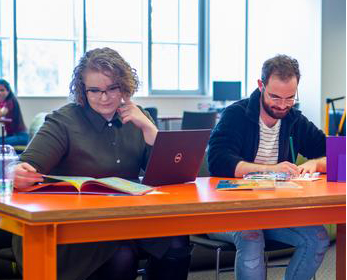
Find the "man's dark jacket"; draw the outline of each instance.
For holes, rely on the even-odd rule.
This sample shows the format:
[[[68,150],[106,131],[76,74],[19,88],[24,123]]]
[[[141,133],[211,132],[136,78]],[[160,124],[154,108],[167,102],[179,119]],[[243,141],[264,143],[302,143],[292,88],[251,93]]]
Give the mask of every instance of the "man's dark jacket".
[[[259,126],[260,100],[261,94],[258,89],[251,94],[250,98],[241,100],[229,106],[224,110],[220,120],[213,131],[209,142],[208,159],[209,169],[211,176],[228,177],[235,177],[235,170],[237,165],[240,161],[253,162],[256,156],[259,144]],[[292,163],[292,158],[289,141],[290,135],[293,139],[295,159],[298,153],[310,159],[317,158],[325,156],[325,134],[295,108],[292,108],[289,112],[286,117],[282,119],[279,138],[279,147],[278,162],[288,161]]]

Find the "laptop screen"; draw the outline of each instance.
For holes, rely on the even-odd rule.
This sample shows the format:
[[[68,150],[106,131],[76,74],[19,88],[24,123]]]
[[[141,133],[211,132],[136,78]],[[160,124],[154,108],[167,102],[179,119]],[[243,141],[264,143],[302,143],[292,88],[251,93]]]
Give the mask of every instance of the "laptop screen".
[[[161,131],[158,132],[146,169],[142,183],[147,185],[154,186],[174,184],[178,184],[193,181],[195,180],[202,162],[210,135],[211,129],[202,129],[200,130]]]

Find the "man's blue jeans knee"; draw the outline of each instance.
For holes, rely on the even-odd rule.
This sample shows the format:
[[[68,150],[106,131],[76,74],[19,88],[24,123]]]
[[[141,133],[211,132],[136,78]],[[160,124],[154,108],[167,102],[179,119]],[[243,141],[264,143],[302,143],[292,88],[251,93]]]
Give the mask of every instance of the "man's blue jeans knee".
[[[237,250],[235,262],[235,267],[236,279],[241,280],[262,280],[265,278],[264,255],[264,240],[267,239],[279,241],[283,243],[291,245],[295,247],[295,252],[286,270],[284,280],[310,280],[314,275],[321,264],[325,253],[329,244],[329,238],[324,226],[309,226],[307,227],[300,227],[260,230],[256,230],[236,232],[214,233],[209,235],[210,238],[230,242],[235,244]]]
[[[236,254],[235,263],[235,271],[236,279],[241,280],[245,280],[249,279],[256,280],[261,280],[265,279],[264,251],[264,245],[265,247],[263,231],[261,230],[245,230],[247,231],[234,232],[230,232],[214,234],[209,234],[209,238],[216,239],[226,241],[234,243],[237,250]]]
[[[295,247],[295,252],[291,259],[285,274],[284,280],[295,280],[297,279],[308,280],[312,278],[321,264],[330,242],[328,234],[323,226],[309,226],[307,227],[298,227],[279,229],[264,230],[264,235],[266,239],[273,239],[291,245]]]

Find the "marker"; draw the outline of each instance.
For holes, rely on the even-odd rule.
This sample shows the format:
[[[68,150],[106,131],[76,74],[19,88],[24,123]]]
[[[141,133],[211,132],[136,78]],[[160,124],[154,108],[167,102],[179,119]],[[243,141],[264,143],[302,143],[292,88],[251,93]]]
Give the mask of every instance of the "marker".
[[[296,161],[294,151],[293,142],[292,136],[289,137],[290,147],[292,157],[292,161],[295,165]]]

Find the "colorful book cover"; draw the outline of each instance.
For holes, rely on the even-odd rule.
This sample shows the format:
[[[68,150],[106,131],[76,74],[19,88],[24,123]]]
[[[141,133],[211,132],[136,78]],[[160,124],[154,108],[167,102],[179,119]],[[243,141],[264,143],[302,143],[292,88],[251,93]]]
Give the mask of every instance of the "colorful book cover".
[[[220,180],[216,188],[218,190],[266,190],[270,190],[275,188],[275,181],[271,180],[254,181],[242,179],[237,179],[233,180]]]
[[[283,181],[290,180],[290,174],[289,174],[285,172],[273,172],[270,171],[266,172],[251,172],[243,176],[243,179],[248,180],[272,180]]]

